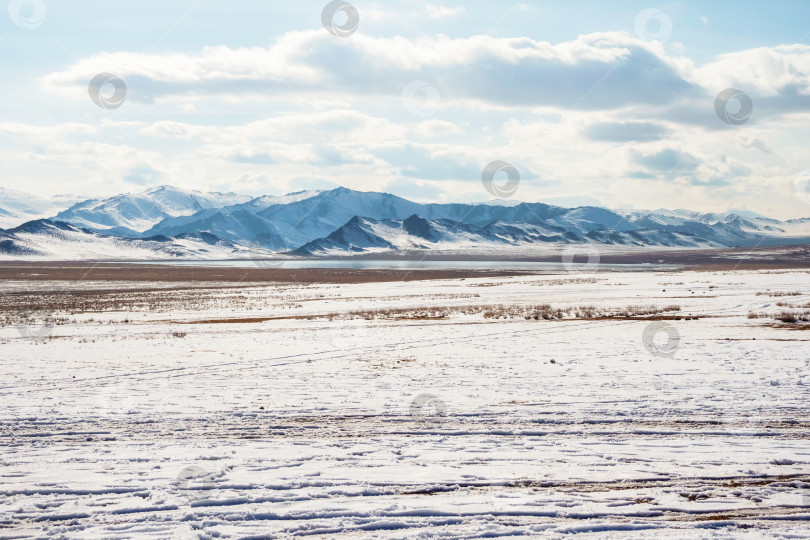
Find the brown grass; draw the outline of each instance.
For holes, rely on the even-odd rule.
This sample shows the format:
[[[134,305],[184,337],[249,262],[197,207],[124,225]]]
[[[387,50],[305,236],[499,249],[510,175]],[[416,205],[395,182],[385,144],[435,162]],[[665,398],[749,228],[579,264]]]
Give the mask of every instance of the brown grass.
[[[786,324],[791,325],[804,322],[810,322],[810,309],[802,308],[804,309],[783,309],[779,312],[775,313],[749,312],[747,316],[748,319],[757,319],[766,318],[779,321]],[[791,306],[791,304],[783,303],[776,303],[777,306],[784,307]]]
[[[799,291],[766,291],[764,292],[757,292],[755,296],[783,297],[786,296],[801,296],[803,293]]]
[[[800,304],[793,304],[789,302],[781,301],[777,302],[776,301],[776,306],[781,307],[800,309],[810,309],[810,303]]]
[[[679,306],[669,305],[664,307],[648,306],[628,306],[616,308],[596,308],[592,306],[583,306],[553,307],[549,304],[523,306],[509,305],[440,306],[413,308],[392,308],[318,314],[247,318],[211,319],[176,322],[176,324],[225,324],[258,323],[277,320],[382,320],[393,321],[408,320],[412,321],[443,320],[453,316],[481,316],[486,320],[506,320],[513,319],[536,320],[597,320],[620,319],[669,320],[681,318],[673,316],[663,316],[659,314],[681,310]]]
[[[302,318],[323,318],[343,320],[359,319],[370,320],[384,319],[391,320],[420,320],[445,319],[452,315],[463,316],[481,315],[484,319],[498,320],[514,319],[535,320],[588,319],[645,317],[668,312],[680,311],[680,306],[674,305],[659,307],[652,305],[633,305],[613,308],[607,307],[598,308],[591,305],[554,307],[549,304],[525,305],[513,305],[500,304],[494,305],[442,306],[415,308],[390,308],[307,316]]]
[[[787,323],[810,322],[810,310],[794,311],[783,310],[782,312],[778,314],[773,317],[774,319],[782,322]]]

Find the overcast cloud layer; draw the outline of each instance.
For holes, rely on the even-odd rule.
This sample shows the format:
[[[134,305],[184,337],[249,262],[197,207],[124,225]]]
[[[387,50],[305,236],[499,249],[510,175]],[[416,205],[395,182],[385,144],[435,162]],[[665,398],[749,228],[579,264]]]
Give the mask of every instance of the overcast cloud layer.
[[[776,6],[770,21],[754,10],[735,38],[719,8],[671,3],[656,10],[623,2],[603,21],[582,2],[583,17],[560,20],[567,33],[539,30],[571,7],[528,2],[495,7],[481,3],[354,3],[361,22],[352,35],[335,36],[321,25],[322,2],[306,2],[293,8],[248,1],[244,34],[209,31],[217,16],[238,21],[240,12],[218,13],[215,4],[189,2],[172,14],[147,1],[140,10],[124,1],[90,26],[80,9],[28,1],[20,20],[11,9],[0,42],[12,82],[2,93],[8,106],[0,115],[5,187],[47,195],[68,192],[102,196],[164,183],[195,189],[264,194],[337,186],[391,192],[417,200],[488,200],[480,181],[482,168],[494,159],[509,162],[520,171],[521,183],[513,198],[569,205],[590,204],[639,208],[682,207],[709,212],[741,207],[779,218],[810,217],[810,207],[796,180],[810,165],[807,141],[810,103],[810,46]],[[90,81],[101,72],[113,76],[94,103]],[[263,17],[273,21],[262,44],[253,26]],[[730,87],[741,93],[718,110],[717,96]],[[116,83],[126,87],[122,103],[112,94]],[[153,38],[134,43],[139,28]],[[793,1],[794,11],[808,11]]]

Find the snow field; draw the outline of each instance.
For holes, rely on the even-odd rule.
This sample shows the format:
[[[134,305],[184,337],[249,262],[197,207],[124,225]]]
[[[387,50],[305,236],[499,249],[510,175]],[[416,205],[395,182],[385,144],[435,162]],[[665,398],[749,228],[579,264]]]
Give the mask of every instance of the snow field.
[[[808,444],[808,332],[768,319],[747,319],[749,311],[776,312],[778,298],[757,292],[799,291],[789,302],[810,302],[807,271],[560,274],[498,278],[343,285],[253,285],[179,288],[155,308],[135,301],[115,311],[71,313],[46,336],[27,335],[11,324],[0,329],[0,355],[4,372],[0,396],[0,537],[131,538],[313,537],[354,536],[452,538],[527,535],[556,537],[579,531],[593,537],[810,537],[810,448]],[[368,316],[377,309],[545,303],[563,306],[680,305],[681,311],[660,322],[678,331],[672,356],[651,355],[642,338],[652,320],[551,320],[497,319],[453,313],[443,318]],[[49,290],[98,290],[98,283],[60,282]],[[113,296],[156,284],[122,283],[106,287]],[[24,290],[28,283],[3,283],[4,293]],[[654,335],[657,346],[674,345],[664,332]]]

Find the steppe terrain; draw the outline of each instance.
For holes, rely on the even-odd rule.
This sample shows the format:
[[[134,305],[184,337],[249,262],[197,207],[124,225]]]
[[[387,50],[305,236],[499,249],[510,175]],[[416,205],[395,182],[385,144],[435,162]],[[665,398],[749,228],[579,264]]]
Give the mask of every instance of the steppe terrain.
[[[810,537],[810,375],[810,272],[805,268],[740,269],[731,264],[660,272],[360,271],[142,268],[52,264],[0,267],[0,359],[4,371],[0,391],[0,537],[46,536],[69,538],[248,538],[353,536],[447,538],[586,533],[595,537]]]

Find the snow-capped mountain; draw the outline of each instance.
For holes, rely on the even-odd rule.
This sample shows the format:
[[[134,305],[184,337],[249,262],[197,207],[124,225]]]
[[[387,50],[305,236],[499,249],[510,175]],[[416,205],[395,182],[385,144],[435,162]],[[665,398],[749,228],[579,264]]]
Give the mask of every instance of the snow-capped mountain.
[[[638,230],[638,227],[619,214],[608,209],[586,206],[570,209],[565,209],[547,221],[579,235],[584,235],[588,233],[607,229],[613,231],[622,232]]]
[[[726,213],[703,213],[684,210],[671,210],[660,209],[653,212],[645,211],[617,211],[630,223],[639,228],[663,230],[701,236],[726,246],[773,245],[802,243],[810,240],[810,219],[806,218],[781,222],[749,211],[736,210]]]
[[[45,220],[35,220],[9,230],[0,230],[0,259],[69,260],[120,259],[165,259],[172,258],[195,259],[216,259],[246,257],[249,249],[218,238],[208,233],[188,234],[172,238],[160,236],[148,238],[135,239],[104,235],[85,229],[80,229],[64,222]]]
[[[682,211],[650,212],[619,212],[597,207],[564,208],[538,203],[421,204],[386,193],[352,191],[344,187],[328,191],[295,193],[286,196],[262,198],[218,209],[207,209],[191,215],[164,219],[146,233],[170,235],[203,230],[234,242],[255,241],[268,249],[307,252],[340,251],[343,242],[345,252],[357,252],[361,245],[329,238],[332,233],[350,233],[343,227],[359,223],[350,221],[355,217],[366,219],[363,226],[367,228],[374,222],[400,222],[415,215],[440,228],[448,225],[447,221],[479,227],[475,230],[453,231],[455,243],[470,246],[465,234],[472,234],[475,242],[503,243],[501,237],[492,237],[496,223],[505,229],[530,225],[541,228],[544,232],[508,240],[514,244],[561,242],[587,242],[623,245],[650,245],[692,247],[728,246],[800,242],[810,238],[810,226],[806,223],[784,223],[750,213],[743,217],[733,213],[712,215]],[[390,229],[380,237],[392,243],[391,249],[400,249]],[[373,242],[359,250],[382,249]]]
[[[167,186],[160,186],[135,194],[123,194],[100,200],[94,199],[86,200],[56,214],[53,219],[96,231],[117,236],[136,237],[164,219],[189,215],[208,208],[216,208],[249,201],[252,197],[230,193],[207,193],[196,191],[186,191]]]
[[[263,245],[272,249],[294,249],[310,241],[327,236],[355,216],[378,220],[402,220],[415,214],[429,220],[448,219],[464,223],[482,226],[497,220],[525,222],[536,222],[565,212],[565,209],[538,203],[519,203],[513,206],[477,204],[421,204],[387,193],[353,191],[343,187],[321,192],[303,192],[291,202],[272,201],[258,205],[253,201],[218,209],[204,210],[190,216],[165,219],[145,233],[173,235],[183,232],[205,230],[224,238],[237,242],[250,241],[261,235]]]
[[[415,214],[403,220],[379,220],[355,217],[325,238],[314,240],[292,252],[298,255],[335,255],[350,252],[410,251],[427,250],[461,251],[531,244],[537,242],[568,243],[576,238],[561,228],[522,223],[504,223],[497,221],[483,227],[447,219],[427,220]]]
[[[375,219],[403,218],[420,211],[422,205],[386,193],[359,192],[341,188],[328,191],[301,192],[277,198],[261,198],[223,208],[204,210],[190,216],[178,218],[166,218],[145,233],[170,235],[201,230],[206,230],[223,238],[238,242],[252,241],[259,236],[264,247],[281,250],[292,249],[317,238],[326,236],[356,215]]]
[[[721,247],[720,244],[698,237],[683,233],[650,230],[625,232],[619,231],[591,231],[581,236],[559,226],[527,223],[495,221],[483,227],[446,219],[426,220],[417,215],[413,215],[403,220],[379,220],[355,217],[325,238],[317,239],[294,250],[291,254],[307,256],[342,255],[349,253],[401,252],[430,251],[477,253],[526,248],[543,244],[595,243],[633,247],[654,246],[679,247]]]
[[[418,203],[387,193],[354,191],[343,187],[325,191],[301,191],[279,196],[250,197],[242,195],[185,191],[162,185],[137,194],[125,194],[102,200],[85,200],[57,213],[51,225],[62,232],[38,230],[30,224],[6,231],[0,253],[11,255],[32,252],[68,258],[85,257],[83,240],[96,231],[111,246],[110,257],[125,256],[126,249],[135,258],[168,257],[187,252],[192,257],[241,257],[249,248],[306,255],[344,254],[390,251],[442,250],[461,254],[504,249],[521,250],[528,255],[542,246],[583,243],[633,247],[701,248],[810,243],[810,219],[780,221],[745,211],[703,213],[686,210],[611,210],[592,206],[565,208],[539,203]],[[0,206],[0,218],[36,209],[24,207],[18,194],[5,208]],[[129,243],[115,243],[115,236],[134,240]],[[60,241],[67,242],[63,252],[57,248]],[[39,246],[36,234],[46,236]],[[135,255],[135,248],[147,250]],[[184,242],[195,243],[184,248]],[[169,249],[156,249],[159,244]]]
[[[47,217],[69,206],[82,201],[82,197],[71,195],[59,195],[51,197],[41,197],[34,194],[21,192],[0,187],[0,228],[13,227],[24,222]]]

